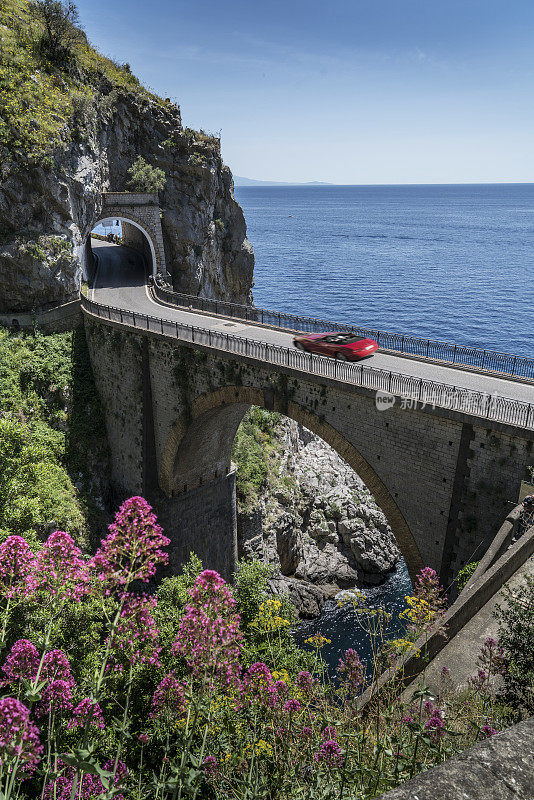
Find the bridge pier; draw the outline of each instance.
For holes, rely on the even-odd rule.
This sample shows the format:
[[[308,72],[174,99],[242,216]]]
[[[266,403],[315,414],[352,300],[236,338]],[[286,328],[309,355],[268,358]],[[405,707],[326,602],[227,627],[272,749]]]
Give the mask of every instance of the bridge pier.
[[[178,574],[192,552],[200,558],[205,568],[217,570],[226,581],[231,581],[234,573],[237,561],[237,526],[235,470],[180,495],[169,498],[156,499],[153,504],[160,523],[171,542],[169,549],[169,569],[172,574]]]

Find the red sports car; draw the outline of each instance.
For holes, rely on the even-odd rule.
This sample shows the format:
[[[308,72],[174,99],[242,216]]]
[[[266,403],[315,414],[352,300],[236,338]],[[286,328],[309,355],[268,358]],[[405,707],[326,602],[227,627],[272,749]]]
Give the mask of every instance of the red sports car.
[[[299,349],[322,355],[330,356],[343,361],[355,361],[371,355],[379,348],[377,342],[369,338],[346,332],[316,333],[298,335],[294,337],[294,344]]]

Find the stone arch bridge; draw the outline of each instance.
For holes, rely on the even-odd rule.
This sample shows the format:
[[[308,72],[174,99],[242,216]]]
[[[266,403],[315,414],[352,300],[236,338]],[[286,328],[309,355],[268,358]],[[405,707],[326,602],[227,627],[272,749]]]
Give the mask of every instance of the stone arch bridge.
[[[402,376],[391,373],[386,386],[383,370],[339,364],[326,359],[247,338],[253,333],[246,323],[218,316],[209,317],[186,310],[167,307],[150,300],[146,313],[105,303],[106,295],[96,290],[94,300],[82,299],[88,340],[97,386],[103,401],[111,449],[114,484],[121,495],[143,494],[151,500],[171,541],[171,568],[177,571],[193,549],[205,563],[230,578],[237,558],[235,480],[231,465],[231,450],[235,433],[246,410],[253,405],[280,412],[311,429],[333,447],[363,479],[388,518],[412,576],[425,564],[437,569],[446,585],[465,562],[480,557],[491,541],[529,465],[534,463],[534,424],[528,404],[519,404],[513,414],[496,412],[489,416],[486,400],[450,404],[443,401],[451,387],[433,388],[434,403],[401,404]],[[389,389],[397,401],[384,411],[376,406],[376,388]],[[412,387],[421,387],[421,380],[410,379]],[[534,398],[533,384],[525,389]],[[266,338],[272,329],[263,327]]]

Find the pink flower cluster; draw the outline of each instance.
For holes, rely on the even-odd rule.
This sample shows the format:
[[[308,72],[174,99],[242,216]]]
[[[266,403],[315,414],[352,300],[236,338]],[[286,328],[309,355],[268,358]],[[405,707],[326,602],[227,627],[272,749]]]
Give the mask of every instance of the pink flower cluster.
[[[63,531],[55,531],[48,538],[36,557],[30,582],[33,592],[44,592],[53,596],[59,595],[72,599],[79,599],[88,592],[89,577],[88,564],[81,558],[81,551],[75,544],[71,536]]]
[[[109,526],[109,533],[101,544],[91,563],[101,581],[107,583],[109,587],[124,586],[135,580],[148,581],[155,573],[158,566],[167,563],[168,555],[162,548],[169,544],[170,540],[164,536],[161,527],[157,524],[156,517],[147,501],[141,497],[132,497],[124,502],[117,513],[113,524]]]
[[[154,719],[160,716],[165,712],[169,712],[175,715],[181,714],[185,707],[185,697],[183,687],[176,678],[173,673],[168,673],[159,684],[153,695],[151,709],[150,718]]]
[[[424,727],[429,733],[434,741],[438,741],[445,736],[444,721],[444,712],[436,706],[430,700],[423,703],[423,710],[424,714],[427,718]]]
[[[13,598],[27,593],[27,580],[35,563],[33,553],[24,539],[19,536],[10,536],[0,544],[0,594],[8,598]]]
[[[72,729],[78,727],[94,726],[101,730],[105,729],[105,725],[101,708],[99,703],[90,698],[85,698],[74,709],[72,718],[67,725],[68,729]]]
[[[350,648],[346,650],[343,658],[339,660],[337,671],[338,676],[341,683],[345,689],[353,691],[358,690],[364,679],[365,669],[357,653],[354,649]]]
[[[123,762],[119,762],[115,778],[109,788],[102,783],[100,776],[84,773],[76,785],[74,792],[74,784],[76,776],[76,770],[71,767],[67,768],[64,773],[46,786],[44,793],[44,800],[70,800],[75,793],[76,800],[93,800],[98,797],[107,796],[108,791],[112,788],[114,800],[124,800],[123,794],[118,792],[118,788],[125,778],[128,772],[127,767]],[[113,762],[109,761],[104,764],[103,769],[109,773],[113,771]]]
[[[27,639],[21,639],[14,643],[2,668],[2,670],[7,680],[4,681],[4,685],[12,684],[23,679],[30,681],[35,679],[40,661],[40,657],[38,652],[34,645]]]
[[[152,612],[157,607],[157,598],[144,595],[138,596],[128,593],[125,597],[119,620],[110,642],[113,655],[116,662],[116,669],[121,670],[123,660],[132,665],[138,662],[147,662],[159,667],[159,654],[162,648],[158,645],[159,637],[159,631],[155,624]]]
[[[179,632],[173,646],[173,653],[184,656],[189,667],[196,677],[206,676],[211,684],[234,685],[239,684],[242,633],[239,628],[240,618],[235,609],[235,602],[225,582],[218,573],[212,570],[205,570],[198,576],[193,587],[189,591],[190,602],[186,607],[186,613],[180,625]]]
[[[13,768],[17,760],[26,774],[31,773],[40,761],[43,749],[39,741],[39,729],[31,722],[29,709],[18,700],[11,697],[0,698],[0,766],[4,772]]]
[[[326,739],[321,745],[318,751],[315,753],[314,758],[318,763],[322,763],[329,768],[334,768],[340,765],[342,761],[342,753],[339,744],[336,739]]]

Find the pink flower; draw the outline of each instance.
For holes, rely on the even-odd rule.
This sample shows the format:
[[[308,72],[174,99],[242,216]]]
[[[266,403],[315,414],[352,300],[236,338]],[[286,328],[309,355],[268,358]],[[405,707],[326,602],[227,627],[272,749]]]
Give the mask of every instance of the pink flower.
[[[20,680],[23,678],[29,681],[34,681],[40,661],[39,653],[33,644],[28,639],[19,639],[13,646],[2,668],[7,679],[6,684],[12,683]]]
[[[214,756],[207,756],[204,760],[202,766],[205,773],[208,777],[214,777],[218,772],[219,766],[217,760]]]
[[[313,692],[314,687],[317,682],[308,671],[300,671],[297,676],[296,680],[296,684],[302,693],[306,696],[310,696]]]
[[[40,761],[43,748],[39,741],[39,729],[31,722],[29,709],[18,700],[11,697],[0,698],[0,767],[7,772],[14,766],[18,759],[23,771],[27,774],[32,772]]]
[[[98,775],[84,774],[78,777],[75,768],[69,766],[59,777],[45,786],[44,800],[71,800],[74,792],[74,781],[77,780],[75,796],[81,800],[93,800],[106,794],[109,788],[104,786],[101,779]],[[113,795],[114,800],[124,800],[124,795],[116,791],[125,778],[128,772],[124,762],[118,761],[116,776],[112,784],[114,790]],[[112,774],[114,765],[112,761],[107,761],[103,766],[104,771]]]
[[[84,698],[73,711],[73,717],[68,723],[67,728],[72,729],[80,726],[93,725],[102,730],[105,728],[102,711],[99,704],[90,698]]]
[[[161,650],[159,643],[159,631],[155,624],[152,614],[157,605],[157,597],[137,596],[129,594],[124,597],[124,604],[116,628],[110,637],[111,651],[117,665],[124,661],[130,664],[147,662],[159,667],[159,654]]]
[[[8,598],[27,595],[30,591],[27,580],[34,565],[34,555],[25,540],[19,536],[9,536],[0,545],[0,594]]]
[[[287,713],[288,715],[292,715],[298,712],[302,707],[299,701],[295,699],[291,699],[285,702],[283,707],[283,711]]]
[[[315,760],[320,763],[324,763],[328,768],[339,766],[342,760],[341,750],[337,741],[332,739],[333,740],[327,740],[323,742],[318,752],[314,756]]]
[[[443,718],[436,714],[429,718],[425,724],[425,730],[429,731],[433,739],[436,741],[444,737],[445,734]]]
[[[145,733],[141,733],[138,737],[138,741],[145,745],[149,743],[149,736]]]
[[[152,702],[152,709],[150,715],[151,719],[158,717],[165,711],[170,712],[174,715],[178,715],[185,709],[185,697],[183,687],[173,674],[169,673],[162,679],[153,695]]]
[[[243,677],[241,688],[243,700],[251,704],[256,704],[273,708],[276,704],[277,698],[272,675],[268,667],[262,662],[257,662],[252,664]]]
[[[35,558],[35,565],[29,580],[33,592],[43,592],[53,596],[74,599],[80,599],[88,590],[88,583],[89,579],[87,563],[81,558],[81,551],[75,544],[71,536],[63,531],[55,531],[48,538]]]
[[[109,526],[109,532],[91,562],[100,580],[107,583],[112,587],[129,585],[134,580],[148,581],[155,573],[158,566],[167,563],[168,555],[162,548],[167,546],[171,541],[163,534],[150,505],[142,497],[132,497],[124,502],[117,513],[113,524]]]
[[[360,660],[357,652],[354,649],[350,648],[345,651],[344,658],[339,660],[337,671],[340,681],[346,689],[357,690],[363,682],[365,669]]]
[[[51,681],[43,690],[41,700],[37,707],[36,712],[38,716],[42,716],[51,711],[55,713],[72,710],[72,682],[61,679]]]
[[[237,686],[239,682],[242,633],[239,629],[240,617],[235,610],[235,602],[224,580],[215,571],[207,570],[199,575],[189,593],[190,601],[186,608],[186,613],[180,624],[179,632],[172,649],[173,653],[184,656],[191,671],[197,677],[207,678],[209,684],[233,685]]]
[[[484,724],[481,729],[481,734],[480,738],[484,739],[485,738],[489,738],[499,733],[500,732],[489,724]]]
[[[67,682],[72,686],[74,683],[71,672],[70,664],[66,655],[60,649],[56,649],[49,652],[44,656],[40,675],[40,679],[46,679],[49,681],[63,680]]]

